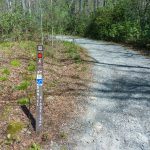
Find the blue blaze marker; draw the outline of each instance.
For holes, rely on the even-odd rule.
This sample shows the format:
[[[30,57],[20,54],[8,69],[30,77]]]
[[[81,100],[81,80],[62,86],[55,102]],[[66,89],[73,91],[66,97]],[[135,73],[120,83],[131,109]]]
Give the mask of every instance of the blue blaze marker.
[[[43,84],[43,79],[37,79],[37,85],[42,86]]]

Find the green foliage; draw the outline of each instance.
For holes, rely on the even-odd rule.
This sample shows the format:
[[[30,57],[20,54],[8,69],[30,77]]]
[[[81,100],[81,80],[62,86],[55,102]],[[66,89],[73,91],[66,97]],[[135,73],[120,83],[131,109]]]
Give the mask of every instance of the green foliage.
[[[12,66],[17,67],[21,66],[21,62],[19,60],[15,59],[16,60],[12,60],[11,63]]]
[[[0,79],[0,81],[5,81],[9,79],[5,76],[1,76]]]
[[[3,69],[2,74],[9,75],[10,75],[10,72],[8,68],[4,68],[6,69]]]
[[[29,87],[30,83],[31,82],[25,81],[21,82],[17,87],[16,85],[16,90],[25,90]]]
[[[35,143],[33,143],[29,149],[30,150],[41,150],[40,145],[39,145]]]
[[[16,102],[20,105],[28,105],[29,103],[29,99],[27,98],[22,98],[20,99]]]
[[[4,48],[9,48],[14,44],[11,42],[2,42],[1,44],[0,42],[0,46]]]
[[[65,139],[67,139],[68,136],[67,133],[63,132],[60,133],[60,138]]]
[[[24,124],[21,122],[15,121],[13,121],[9,123],[7,127],[7,134],[14,135],[15,135],[21,131],[24,127]]]
[[[67,26],[66,31],[74,35],[77,35],[84,36],[87,29],[88,24],[89,25],[91,18],[85,14],[78,14],[80,15],[71,16],[69,21],[68,22]]]
[[[150,30],[149,21],[148,19],[143,20],[143,17],[147,19],[148,15],[145,7],[145,14],[143,14],[142,15],[141,10],[136,10],[136,6],[140,5],[135,1],[127,0],[128,1],[120,0],[122,1],[117,1],[117,3],[111,7],[110,6],[106,7],[99,8],[96,13],[91,17],[93,18],[90,25],[87,28],[86,32],[86,36],[87,36],[98,39],[107,40],[111,40],[119,42],[126,42],[135,43],[139,44],[143,46],[146,46],[146,44],[150,43]],[[139,12],[140,14],[141,12],[141,16],[139,16]],[[135,14],[137,15],[133,15],[133,13]],[[130,10],[132,9],[133,11]],[[150,20],[150,15],[149,18]]]
[[[64,42],[64,46],[66,47],[66,51],[68,54],[69,58],[74,60],[76,63],[80,63],[81,62],[81,58],[78,50],[78,47],[72,43],[68,42]]]
[[[27,70],[32,72],[36,70],[35,62],[30,62],[27,69],[29,69]]]

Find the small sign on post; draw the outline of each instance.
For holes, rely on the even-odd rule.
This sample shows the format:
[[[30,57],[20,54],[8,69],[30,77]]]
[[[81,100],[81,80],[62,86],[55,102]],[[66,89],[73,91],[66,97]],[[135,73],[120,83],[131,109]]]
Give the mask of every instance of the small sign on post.
[[[37,69],[36,84],[36,100],[37,98],[36,105],[36,132],[39,133],[41,132],[43,123],[43,53],[44,55],[43,45],[38,45],[37,48]]]

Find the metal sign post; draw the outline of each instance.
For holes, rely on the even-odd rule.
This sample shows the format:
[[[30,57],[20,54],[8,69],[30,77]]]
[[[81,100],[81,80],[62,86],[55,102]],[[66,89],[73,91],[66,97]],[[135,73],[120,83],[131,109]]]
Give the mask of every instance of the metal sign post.
[[[43,114],[42,116],[43,110],[43,53],[44,55],[43,45],[38,45],[37,48],[37,70],[36,85],[37,89],[36,87],[36,99],[37,97],[36,106],[36,132],[39,133],[41,132],[43,123]]]

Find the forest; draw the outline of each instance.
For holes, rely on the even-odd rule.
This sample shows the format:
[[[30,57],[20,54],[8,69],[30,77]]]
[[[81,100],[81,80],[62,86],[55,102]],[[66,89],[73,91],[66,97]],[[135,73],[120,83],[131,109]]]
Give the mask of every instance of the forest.
[[[14,40],[25,39],[39,38],[41,29],[41,20],[44,34],[68,34],[81,36],[88,37],[101,40],[106,40],[118,42],[129,43],[143,47],[149,48],[150,40],[150,0],[0,0],[0,27],[1,41],[10,39]]]

